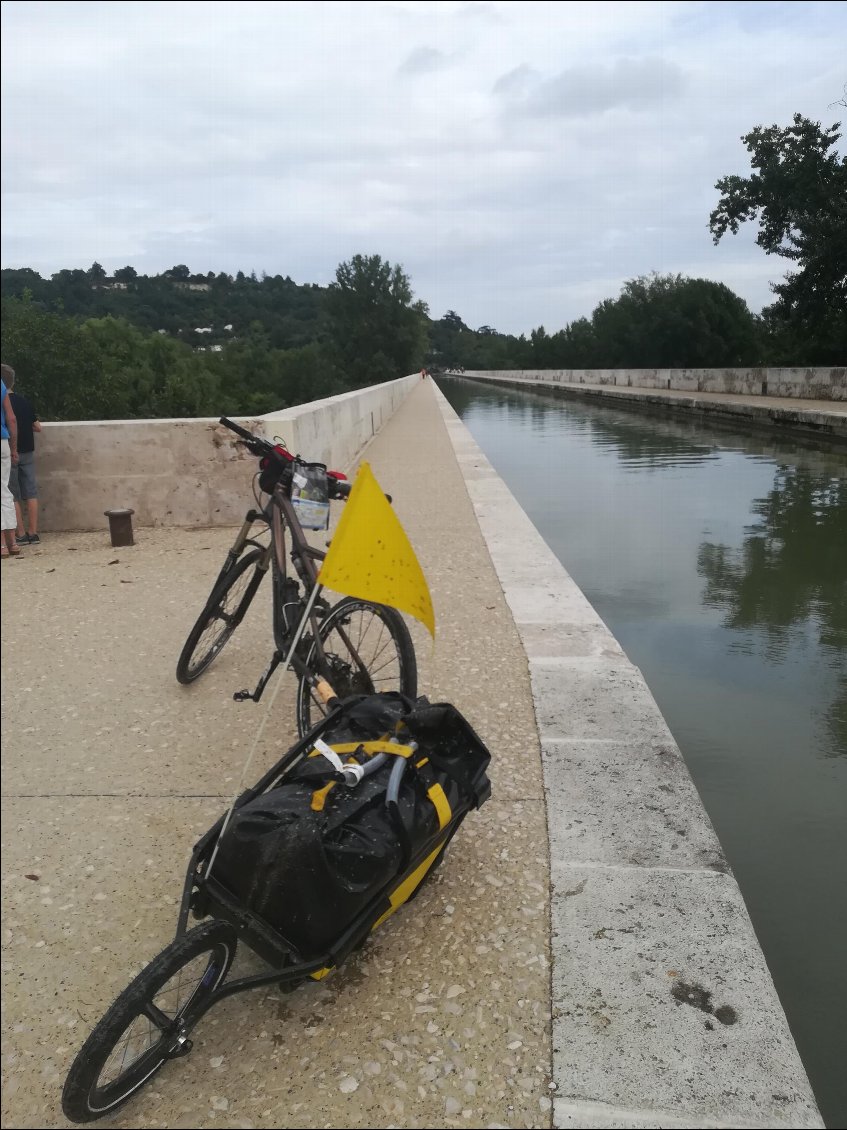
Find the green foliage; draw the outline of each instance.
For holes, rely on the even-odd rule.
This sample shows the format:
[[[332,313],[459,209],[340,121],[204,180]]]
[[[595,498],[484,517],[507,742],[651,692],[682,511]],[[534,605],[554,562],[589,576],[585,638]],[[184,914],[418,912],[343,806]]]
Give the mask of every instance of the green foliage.
[[[826,128],[795,113],[791,127],[757,127],[742,138],[751,157],[752,174],[748,177],[731,175],[716,182],[721,197],[709,220],[715,244],[729,231],[736,235],[742,223],[753,220],[760,224],[756,242],[768,253],[789,259],[799,269],[790,271],[783,282],[771,284],[778,300],[762,313],[771,338],[771,353],[777,364],[843,364],[847,353],[847,157],[839,157],[834,147],[839,138],[840,122]]]
[[[147,331],[163,330],[193,346],[223,344],[244,333],[252,320],[262,321],[274,348],[288,349],[327,338],[321,320],[325,290],[311,285],[297,285],[289,277],[265,276],[260,280],[239,274],[237,280],[226,274],[194,274],[182,263],[156,276],[140,276],[131,265],[118,269],[110,279],[100,264],[95,263],[87,270],[61,270],[46,280],[30,269],[1,271],[2,298],[23,298],[26,291],[39,308],[81,318],[120,317]],[[200,336],[194,332],[198,328],[211,328],[211,334]]]
[[[424,360],[426,345],[426,308],[423,303],[414,302],[410,282],[400,266],[390,264],[377,255],[369,256],[355,255],[350,261],[341,263],[336,272],[336,281],[330,285],[326,297],[327,323],[335,357],[351,388],[391,379],[420,368]]]
[[[601,367],[663,368],[680,367],[692,368],[749,366],[759,363],[759,348],[756,322],[745,302],[723,284],[708,280],[656,275],[627,282],[619,299],[603,301],[593,312],[591,323]]]
[[[145,334],[125,321],[109,318],[87,320],[82,326],[82,331],[94,345],[102,360],[104,371],[108,373],[112,392],[110,418],[193,417],[207,415],[210,407],[220,402],[222,382],[220,366],[213,355],[199,354],[180,342],[159,334]]]
[[[50,420],[103,418],[113,416],[112,382],[107,376],[97,347],[76,323],[60,314],[43,312],[28,300],[14,301],[3,303],[2,358],[16,370],[16,386],[34,401],[42,418]]]
[[[441,320],[429,324],[430,347],[425,359],[426,366],[434,370],[445,369],[496,369],[516,367],[516,338],[501,334],[488,325],[472,331],[455,311],[449,310]]]

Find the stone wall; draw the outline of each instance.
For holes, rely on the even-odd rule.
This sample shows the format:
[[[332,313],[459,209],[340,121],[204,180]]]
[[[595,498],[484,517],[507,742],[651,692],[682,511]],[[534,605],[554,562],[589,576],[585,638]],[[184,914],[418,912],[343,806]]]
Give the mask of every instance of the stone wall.
[[[91,530],[109,527],[104,512],[115,508],[132,508],[135,526],[212,526],[237,524],[248,507],[256,461],[216,419],[183,419],[46,423],[38,439],[37,460],[42,530]],[[419,374],[255,418],[237,418],[238,423],[271,439],[280,435],[294,452],[343,471],[391,415],[420,378]]]
[[[621,369],[575,369],[467,371],[462,375],[470,377],[493,378],[516,381],[532,381],[654,389],[671,389],[692,392],[731,393],[745,395],[847,401],[847,366],[832,368]]]

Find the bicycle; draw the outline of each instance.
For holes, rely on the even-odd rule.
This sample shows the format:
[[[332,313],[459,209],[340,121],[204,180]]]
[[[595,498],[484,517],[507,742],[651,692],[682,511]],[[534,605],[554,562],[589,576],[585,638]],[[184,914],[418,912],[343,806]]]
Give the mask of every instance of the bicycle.
[[[236,701],[258,701],[279,663],[288,661],[299,678],[296,699],[297,733],[304,736],[327,711],[329,689],[339,698],[395,690],[414,700],[417,693],[417,667],[413,641],[398,610],[353,597],[344,597],[333,605],[314,593],[320,563],[327,554],[308,544],[300,514],[322,513],[323,501],[304,500],[297,486],[317,466],[318,483],[325,484],[327,514],[329,500],[345,500],[352,487],[342,474],[305,462],[280,443],[271,443],[223,416],[219,422],[240,437],[240,441],[261,463],[254,489],[258,507],[249,509],[200,615],[188,635],[176,666],[177,681],[188,685],[206,671],[238,628],[266,574],[271,571],[274,654],[254,691],[242,690],[233,695]],[[309,621],[293,653],[289,655],[307,608]],[[286,552],[286,530],[291,540],[290,556]],[[270,496],[263,505],[258,491]],[[265,527],[254,537],[255,524]],[[287,569],[288,555],[295,573]],[[267,545],[259,540],[269,532]]]

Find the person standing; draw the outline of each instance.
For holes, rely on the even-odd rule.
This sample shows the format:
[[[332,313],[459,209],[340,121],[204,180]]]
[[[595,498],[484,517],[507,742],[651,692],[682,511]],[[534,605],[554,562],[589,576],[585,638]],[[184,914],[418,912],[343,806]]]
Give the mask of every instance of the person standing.
[[[37,531],[38,523],[38,496],[35,469],[35,447],[34,434],[41,431],[41,424],[35,411],[28,398],[14,391],[15,375],[12,370],[6,381],[17,424],[17,438],[18,464],[12,467],[9,483],[15,504],[16,516],[16,536],[18,544],[40,544],[40,538]],[[23,513],[25,503],[26,523]]]
[[[17,525],[14,503],[9,486],[9,480],[12,464],[18,462],[17,441],[17,423],[5,381],[8,375],[14,376],[14,372],[8,365],[1,365],[0,370],[0,403],[2,403],[2,426],[0,438],[0,513],[2,517],[2,544],[0,544],[0,554],[3,558],[20,554],[15,535]]]

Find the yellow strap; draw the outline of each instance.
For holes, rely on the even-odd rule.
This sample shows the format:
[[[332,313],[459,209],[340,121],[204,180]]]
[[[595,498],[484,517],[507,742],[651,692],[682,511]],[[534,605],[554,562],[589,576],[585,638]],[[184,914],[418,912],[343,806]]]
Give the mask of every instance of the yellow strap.
[[[330,747],[338,754],[351,754],[360,749],[369,754],[381,752],[407,758],[411,757],[415,751],[409,746],[398,743],[382,740],[373,740],[369,741],[335,744]]]
[[[449,823],[452,816],[452,811],[447,797],[441,785],[436,783],[431,786],[427,792],[428,797],[435,807],[439,822],[439,830],[442,829]]]
[[[430,868],[435,862],[445,844],[441,842],[425,860],[392,891],[389,896],[390,907],[374,923],[370,929],[374,930],[401,906],[406,901],[420,884]]]
[[[311,807],[312,811],[319,812],[323,811],[328,792],[333,788],[336,782],[330,781],[327,785],[313,792],[311,800]]]

